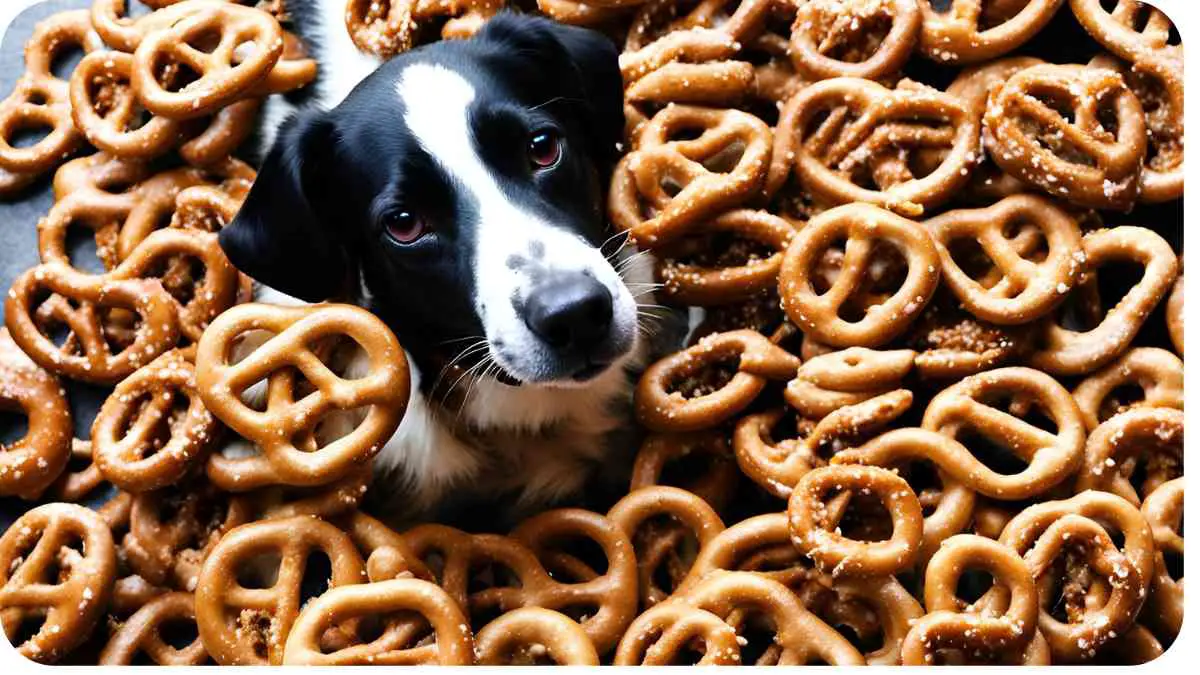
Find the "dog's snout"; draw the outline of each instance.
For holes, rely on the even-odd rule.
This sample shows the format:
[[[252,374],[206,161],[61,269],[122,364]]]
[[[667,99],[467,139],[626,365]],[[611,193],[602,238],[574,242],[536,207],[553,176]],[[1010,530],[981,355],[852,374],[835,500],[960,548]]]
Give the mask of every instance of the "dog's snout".
[[[581,273],[551,275],[531,291],[525,307],[525,321],[530,330],[553,348],[561,350],[588,351],[605,340],[609,333],[613,317],[613,300],[609,289],[592,276]]]

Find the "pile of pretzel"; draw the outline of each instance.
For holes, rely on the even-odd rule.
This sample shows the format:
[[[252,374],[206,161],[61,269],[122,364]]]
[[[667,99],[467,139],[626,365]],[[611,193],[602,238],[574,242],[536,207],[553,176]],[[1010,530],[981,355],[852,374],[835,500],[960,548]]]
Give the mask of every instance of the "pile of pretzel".
[[[30,43],[29,71],[4,109],[71,110],[48,161],[14,165],[21,151],[0,143],[0,169],[21,180],[55,168],[56,205],[39,228],[42,263],[13,284],[5,312],[11,338],[0,337],[0,408],[24,411],[29,434],[0,453],[0,494],[40,501],[0,537],[0,622],[22,655],[41,661],[184,664],[727,664],[1140,663],[1154,659],[1177,637],[1183,618],[1183,259],[1154,228],[1105,222],[1182,196],[1182,51],[1165,16],[1136,2],[1088,0],[540,0],[545,14],[604,30],[623,43],[628,139],[610,189],[610,218],[655,257],[663,302],[705,311],[688,347],[649,366],[635,391],[636,417],[647,432],[626,495],[604,513],[568,508],[536,514],[505,535],[467,532],[431,522],[398,533],[360,510],[374,456],[401,421],[410,388],[404,353],[389,330],[363,310],[336,304],[289,308],[246,303],[246,285],[214,246],[215,232],[234,215],[254,172],[224,152],[200,161],[192,150],[241,104],[281,88],[299,55],[277,56],[256,79],[238,70],[265,53],[237,41],[275,34],[265,13],[216,0],[184,0],[135,21],[120,19],[121,0],[97,0],[92,14],[52,17]],[[504,3],[349,1],[346,27],[362,50],[388,56],[433,39],[468,36]],[[1074,17],[1099,44],[1090,63],[1050,65],[1016,53],[1057,16]],[[85,442],[74,437],[60,378],[116,385]],[[61,26],[73,21],[104,58],[86,58],[69,85],[44,74]],[[169,84],[175,58],[210,76],[186,38],[232,24],[235,37],[219,40],[212,86]],[[150,122],[100,125],[120,137],[160,124],[175,140],[150,153],[146,139],[104,147],[95,121],[147,110]],[[93,228],[105,274],[74,270],[62,243],[72,223]],[[930,63],[960,71],[945,92],[904,77]],[[118,494],[95,511],[77,503],[110,484]],[[153,173],[145,162],[163,153],[180,167]],[[103,152],[62,164],[85,140]]]

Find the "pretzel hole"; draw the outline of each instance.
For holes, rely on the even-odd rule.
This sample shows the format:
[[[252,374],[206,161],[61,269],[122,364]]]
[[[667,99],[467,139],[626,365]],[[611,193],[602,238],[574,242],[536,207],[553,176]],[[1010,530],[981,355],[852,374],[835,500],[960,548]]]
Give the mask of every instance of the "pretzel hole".
[[[27,642],[40,633],[47,623],[46,609],[40,608],[20,609],[19,620],[14,631],[7,638],[12,646],[17,647]]]
[[[746,144],[741,141],[734,141],[700,163],[709,171],[715,173],[728,173],[733,171],[738,165],[746,151]]]
[[[247,589],[268,589],[274,586],[278,578],[279,568],[281,564],[281,556],[279,552],[265,552],[247,558],[238,565],[235,578],[238,585]]]
[[[741,355],[736,353],[733,354],[721,354],[715,360],[707,361],[701,366],[694,368],[671,379],[666,388],[669,393],[677,393],[688,399],[697,398],[711,394],[720,390],[727,386],[737,373],[739,368]]]
[[[834,598],[831,602],[819,607],[815,613],[844,637],[861,653],[866,654],[883,648],[885,636],[881,628],[878,613],[870,606],[856,599],[848,598]]]
[[[746,236],[740,233],[728,231],[716,231],[702,235],[686,237],[673,244],[662,260],[664,268],[669,270],[682,265],[695,266],[712,269],[737,268],[766,260],[777,253],[776,249],[769,244]]]
[[[996,583],[995,579],[991,573],[984,569],[972,568],[966,568],[957,580],[955,596],[961,609],[969,608],[982,598]]]
[[[725,454],[715,452],[710,449],[689,449],[689,450],[665,463],[656,482],[658,484],[671,486],[694,490],[705,478],[719,472],[732,461],[732,457]]]
[[[933,462],[921,460],[907,463],[901,472],[917,496],[922,509],[923,517],[929,517],[937,510],[943,496],[944,485],[937,471],[937,466]]]
[[[78,220],[74,219],[68,223],[63,242],[68,258],[68,263],[77,270],[92,273],[102,273],[108,270],[103,259],[116,253],[107,242],[110,227],[115,228],[116,224],[102,224],[98,226]],[[105,240],[102,245],[101,240]]]
[[[21,407],[14,402],[10,402],[6,399],[0,397],[0,453],[7,452],[11,445],[24,438],[29,433],[28,418]]]
[[[835,3],[831,6],[822,7],[813,12],[807,12],[803,23],[797,21],[797,27],[813,37],[818,52],[832,59],[848,63],[860,63],[870,59],[877,51],[895,24],[889,8],[879,5],[846,9],[841,3]]]
[[[177,651],[185,649],[195,643],[199,638],[198,628],[194,620],[182,617],[174,617],[166,619],[159,624],[157,632],[159,639],[166,645]]]
[[[156,52],[151,57],[151,70],[155,75],[155,79],[164,90],[173,93],[177,93],[185,90],[192,84],[201,79],[202,74],[187,64],[175,61],[166,61],[163,52]]]
[[[300,595],[300,608],[304,607],[308,601],[325,593],[331,586],[333,571],[331,559],[324,551],[317,549],[310,552],[304,561],[304,570],[299,589]]]
[[[1144,402],[1146,398],[1146,393],[1142,386],[1135,382],[1121,384],[1116,387],[1105,396],[1100,403],[1097,417],[1101,423],[1116,415],[1127,411]]]
[[[7,143],[14,148],[28,148],[36,146],[47,138],[55,129],[54,125],[45,120],[28,117],[22,117],[14,119],[7,131]]]
[[[682,641],[671,655],[671,661],[665,665],[676,666],[685,666],[698,665],[707,653],[708,647],[701,636],[696,636],[689,640]],[[646,638],[644,642],[647,646],[657,643],[662,637],[664,630],[662,626],[656,625],[646,631]]]
[[[1183,556],[1182,552],[1171,549],[1161,549],[1162,554],[1167,573],[1170,578],[1175,581],[1182,581],[1184,574]],[[1182,535],[1182,519],[1179,530]]]

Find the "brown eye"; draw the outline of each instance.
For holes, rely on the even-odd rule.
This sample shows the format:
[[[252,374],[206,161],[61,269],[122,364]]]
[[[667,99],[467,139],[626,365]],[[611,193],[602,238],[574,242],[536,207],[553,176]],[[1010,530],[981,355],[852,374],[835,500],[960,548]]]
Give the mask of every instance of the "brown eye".
[[[388,235],[397,242],[403,244],[410,244],[421,238],[427,231],[424,220],[415,214],[407,211],[395,211],[384,216],[384,226]]]
[[[531,137],[528,148],[530,160],[535,168],[547,168],[557,163],[561,155],[561,144],[558,135],[553,131],[542,131],[536,133]]]

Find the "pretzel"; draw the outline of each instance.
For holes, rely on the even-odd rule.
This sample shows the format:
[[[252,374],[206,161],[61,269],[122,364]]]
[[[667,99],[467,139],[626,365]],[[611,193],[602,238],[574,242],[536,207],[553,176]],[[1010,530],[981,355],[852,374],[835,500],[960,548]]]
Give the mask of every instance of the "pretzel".
[[[1066,213],[1058,209],[1050,200],[1030,195],[1008,197],[985,209],[952,211],[925,222],[935,241],[945,283],[971,313],[986,321],[1002,325],[1025,324],[1052,311],[1077,282],[1082,271],[1083,248],[1078,226]],[[960,240],[977,241],[995,272],[985,281],[976,279],[959,265],[950,249]],[[1043,257],[1030,259],[1030,252],[1019,250],[1020,236],[1026,228],[1034,229],[1044,237],[1047,250]],[[1009,235],[1011,228],[1022,228]]]
[[[790,42],[790,55],[797,71],[812,79],[824,79],[838,77],[856,77],[875,80],[894,73],[902,67],[917,44],[921,29],[921,10],[915,0],[804,0],[799,2]]]
[[[1084,206],[1108,209],[1128,209],[1137,198],[1146,148],[1146,124],[1141,104],[1117,72],[1078,65],[1046,65],[1023,69],[992,93],[984,118],[984,138],[991,157],[1002,169],[1041,189]],[[1099,120],[1104,114],[1114,117],[1115,132],[1107,130]],[[1071,110],[1070,121],[1058,109]]]
[[[1028,498],[1042,493],[1071,476],[1081,465],[1086,434],[1083,417],[1071,396],[1057,381],[1045,374],[1028,368],[1012,367],[987,371],[964,379],[937,394],[926,408],[921,427],[955,440],[966,432],[976,433],[1018,457],[1027,466],[1022,472],[1000,474],[986,467],[959,443],[934,442],[930,439],[918,439],[921,449],[902,450],[928,457],[949,474],[985,496],[1008,500]],[[1038,427],[1023,419],[1035,405],[1058,427],[1056,434]]]
[[[851,347],[811,358],[800,367],[795,378],[788,383],[784,396],[788,403],[806,417],[819,420],[843,407],[858,404],[885,393],[901,388],[901,381],[912,369],[915,353],[910,350],[898,350],[878,351],[861,347]]]
[[[196,358],[199,393],[206,407],[231,429],[256,444],[262,454],[240,459],[217,454],[209,458],[208,475],[223,489],[242,491],[270,484],[319,485],[335,481],[373,457],[397,427],[406,405],[409,389],[407,361],[392,332],[369,312],[349,305],[319,305],[295,308],[250,304],[237,306],[221,315],[208,327],[200,341]],[[336,374],[311,351],[313,343],[329,338],[350,338],[365,354],[368,368],[363,376],[349,381]],[[317,435],[317,426],[336,412],[366,408],[365,417],[339,438],[326,441]],[[271,336],[240,362],[231,363],[232,351],[238,339],[257,330],[270,332]],[[241,397],[249,387],[267,379],[267,407],[262,413],[247,406]],[[296,371],[317,390],[303,397],[296,391]]]
[[[1108,642],[1097,651],[1095,662],[1106,664],[1131,665],[1140,665],[1152,662],[1161,656],[1165,651],[1161,643],[1150,631],[1140,624],[1136,624],[1131,628]]]
[[[1112,11],[1106,10],[1101,0],[1069,0],[1075,17],[1091,36],[1111,51],[1124,59],[1141,65],[1157,61],[1168,60],[1182,67],[1183,53],[1182,44],[1172,44],[1171,34],[1172,23],[1166,14],[1149,4],[1132,0],[1117,0]]]
[[[140,3],[157,10],[135,18],[131,16],[128,10],[130,6],[127,0],[92,0],[91,13],[91,23],[106,45],[115,50],[130,53],[135,52],[141,41],[150,33],[170,26],[181,18],[206,6],[211,6],[225,3],[230,0],[154,0]]]
[[[732,3],[727,0],[689,0],[681,3],[668,0],[633,1],[629,0],[597,0],[591,4],[613,7],[624,5],[638,5],[626,34],[624,49],[626,53],[638,51],[660,41],[670,39],[673,35],[702,32],[724,36],[735,42],[747,39],[758,32],[772,4],[769,0],[751,0],[747,2]]]
[[[591,26],[604,23],[620,15],[624,8],[614,8],[590,4],[585,0],[537,0],[537,8],[550,17],[562,23],[583,26]]]
[[[986,27],[994,18],[981,16],[982,5],[986,3],[969,0],[951,0],[949,6],[938,7],[933,0],[921,0],[920,45],[921,53],[929,59],[943,63],[976,63],[996,58],[1014,50],[1027,42],[1051,21],[1064,0],[1027,0],[1018,12]]]
[[[56,57],[74,47],[89,53],[101,46],[98,37],[92,32],[86,11],[79,10],[55,14],[37,24],[24,52],[25,72],[17,81],[11,94],[0,103],[0,169],[8,175],[7,186],[0,186],[0,191],[17,191],[38,175],[58,166],[81,145],[82,138],[71,122],[68,83],[53,74],[52,65]],[[49,133],[29,147],[18,147],[13,144],[18,131],[48,129]]]
[[[196,588],[195,612],[200,636],[208,653],[221,665],[262,665],[283,663],[289,634],[300,610],[301,587],[307,559],[312,552],[320,552],[329,558],[332,573],[329,589],[362,583],[366,577],[363,563],[350,539],[334,526],[308,516],[297,516],[292,518],[255,522],[235,528],[224,535],[205,561]],[[248,561],[261,554],[278,555],[277,568],[261,571],[275,582],[268,588],[245,588],[239,578],[239,572]]]
[[[37,179],[38,175],[33,173],[13,172],[0,167],[0,199],[6,199],[18,195],[23,191]]]
[[[139,654],[144,654],[157,665],[192,666],[208,664],[208,656],[199,637],[183,648],[177,648],[165,640],[159,630],[171,622],[196,622],[192,594],[176,592],[160,596],[152,600],[123,622],[120,628],[110,639],[99,656],[99,665],[131,665]]]
[[[1098,324],[1088,330],[1080,331],[1061,326],[1059,318],[1045,324],[1041,337],[1041,348],[1030,356],[1030,365],[1055,375],[1083,375],[1091,373],[1115,359],[1126,350],[1152,310],[1170,291],[1177,274],[1178,262],[1170,246],[1153,231],[1141,227],[1122,226],[1090,233],[1084,237],[1086,275],[1095,278],[1103,264],[1115,261],[1139,263],[1144,269],[1143,277],[1105,314],[1098,318]]]
[[[1165,349],[1143,347],[1131,349],[1116,361],[1082,381],[1072,393],[1083,414],[1090,432],[1108,418],[1127,409],[1145,407],[1183,408],[1183,361]],[[1127,402],[1114,396],[1117,390],[1135,386],[1142,391],[1142,397],[1138,400]]]
[[[72,416],[64,391],[56,378],[32,362],[13,342],[6,328],[0,328],[0,411],[22,414],[27,420],[27,431],[23,436],[9,443],[0,443],[0,496],[16,495],[27,500],[37,499],[54,482],[65,469],[72,450]]]
[[[171,298],[156,281],[138,280],[117,280],[81,273],[66,265],[55,262],[34,267],[18,277],[10,288],[5,307],[5,318],[14,341],[34,361],[51,372],[87,382],[111,384],[120,380],[175,345],[179,329]],[[131,344],[114,354],[103,338],[99,311],[104,308],[118,308],[138,313],[140,323]],[[61,347],[57,346],[38,328],[33,315],[38,294],[45,291],[52,293],[49,303],[54,320],[70,328],[77,342],[69,340]]]
[[[1032,342],[1019,327],[1001,327],[981,321],[962,309],[958,300],[947,291],[943,291],[934,298],[910,330],[904,344],[917,352],[912,365],[920,377],[927,380],[955,380],[1018,361],[1031,348]]]
[[[66,466],[55,481],[48,487],[44,495],[55,501],[83,503],[105,483],[103,476],[92,460],[92,447],[90,442],[73,437]]]
[[[77,191],[85,191],[111,199],[126,193],[139,182],[145,179],[149,174],[149,169],[143,164],[120,159],[100,152],[65,162],[54,174],[53,184],[55,202],[62,201]]]
[[[925,596],[926,616],[917,621],[903,642],[903,664],[908,665],[932,665],[939,651],[946,648],[961,650],[964,654],[995,653],[1008,660],[1026,661],[1027,648],[1036,636],[1039,604],[1033,577],[1023,561],[1011,549],[988,539],[973,535],[956,535],[946,540],[930,560],[926,569]],[[957,584],[967,569],[983,569],[991,575],[995,585],[1006,589],[1007,607],[999,617],[974,605],[966,603],[957,596]]]
[[[1153,491],[1160,485],[1183,474],[1183,412],[1179,409],[1167,408],[1139,407],[1117,414],[1101,424],[1089,435],[1083,462],[1076,483],[1076,491],[1102,490],[1116,494],[1139,506],[1143,497]],[[1135,485],[1133,477],[1140,465],[1144,473]]]
[[[1182,259],[1180,259],[1180,272],[1166,303],[1166,320],[1169,337],[1172,345],[1181,358],[1184,354],[1184,277],[1182,271]]]
[[[862,346],[873,347],[880,346],[903,332],[933,295],[939,276],[939,263],[932,239],[916,224],[882,209],[866,204],[854,204],[831,209],[813,219],[795,235],[785,255],[779,278],[780,296],[789,318],[802,330],[827,344],[840,347]],[[899,250],[907,265],[907,273],[899,290],[880,303],[868,308],[860,320],[848,321],[839,315],[842,307],[861,286],[875,249],[885,242]],[[818,293],[813,272],[815,258],[840,239],[845,239],[845,258],[835,280],[825,293]]]
[[[613,665],[624,666],[644,665],[653,666],[672,665],[677,663],[681,653],[695,649],[694,644],[697,640],[704,645],[703,655],[695,665],[741,665],[740,647],[736,630],[715,614],[680,602],[667,602],[656,605],[637,617],[626,632],[619,645],[613,661]]]
[[[469,38],[489,19],[505,7],[503,0],[389,0],[382,2],[375,0],[348,0],[345,15],[346,26],[352,40],[360,50],[387,59],[408,50],[429,38],[422,35],[429,32],[429,26],[441,24],[440,34],[443,39]]]
[[[773,195],[790,173],[818,199],[832,205],[860,202],[882,206],[908,217],[916,216],[946,200],[968,181],[972,169],[980,158],[978,117],[963,100],[930,88],[909,83],[890,89],[873,81],[855,78],[837,78],[820,82],[803,89],[786,103],[780,114],[766,192]],[[909,154],[921,150],[945,151],[940,165],[918,178],[906,162]]]
[[[367,561],[368,578],[372,581],[380,581],[401,576],[411,576],[428,581],[434,581],[435,577],[409,546],[405,537],[391,529],[383,523],[360,511],[352,511],[341,519],[342,527],[352,538]],[[465,603],[465,596],[455,598],[456,602]],[[378,557],[375,553],[385,551]]]
[[[537,662],[539,656],[547,658],[556,665],[600,665],[596,649],[578,623],[559,613],[536,607],[525,607],[505,613],[482,628],[476,636],[476,654],[479,665],[513,665]]]
[[[699,221],[688,229],[698,238],[688,238],[668,244],[659,250],[656,275],[662,284],[664,295],[679,303],[691,305],[720,305],[744,301],[776,285],[783,254],[796,230],[788,221],[764,211],[741,209],[727,212],[710,220]],[[720,245],[728,239],[733,239],[726,248]]]
[[[709,431],[684,434],[649,434],[643,442],[635,458],[630,483],[630,492],[653,485],[667,484],[671,474],[679,474],[674,470],[676,466],[688,467],[697,455],[704,455],[704,465],[698,470],[687,471],[687,481],[676,485],[702,498],[716,510],[723,509],[737,486],[737,470],[731,460],[729,444],[723,434]]]
[[[182,140],[183,128],[180,122],[156,115],[142,126],[134,128],[141,111],[128,85],[135,58],[129,54],[113,51],[97,51],[86,56],[75,69],[70,82],[71,115],[76,126],[87,138],[90,143],[105,152],[125,158],[146,160],[161,156],[177,145]]]
[[[747,407],[765,387],[768,379],[783,380],[793,376],[800,364],[797,358],[771,343],[768,339],[753,331],[743,330],[713,335],[701,339],[696,345],[656,362],[645,371],[635,392],[635,406],[639,421],[652,430],[680,432],[701,430],[715,426],[732,417]],[[738,359],[736,369],[724,384],[709,384],[699,378],[706,370],[734,358]]]
[[[1161,484],[1146,496],[1142,503],[1141,511],[1151,529],[1156,547],[1154,572],[1151,581],[1151,589],[1146,609],[1141,616],[1169,639],[1175,638],[1180,633],[1183,617],[1183,578],[1175,579],[1166,562],[1165,554],[1170,554],[1182,560],[1184,545],[1182,525],[1184,498],[1184,483],[1182,476]]]
[[[208,122],[208,126],[193,138],[182,143],[178,149],[179,156],[192,167],[207,167],[219,164],[229,158],[255,131],[255,126],[262,103],[257,99],[246,99],[234,103],[221,109]]]
[[[54,663],[84,641],[102,615],[111,592],[116,571],[116,558],[110,530],[95,512],[80,506],[61,503],[51,503],[29,509],[0,536],[0,619],[5,634],[15,638],[22,623],[35,617],[44,617],[41,629],[21,643],[13,645],[23,657],[41,663]]]
[[[771,150],[771,130],[758,117],[735,110],[716,110],[676,104],[659,112],[642,128],[635,150],[625,155],[616,168],[609,195],[610,215],[619,229],[629,231],[634,242],[641,246],[653,247],[688,233],[694,223],[747,201],[758,191],[764,179]],[[699,137],[678,139],[680,132],[700,130]],[[733,148],[741,151],[736,160],[730,156]]]

